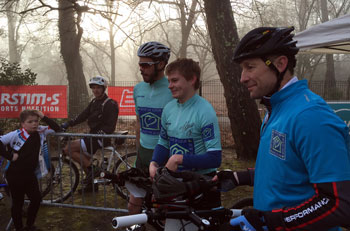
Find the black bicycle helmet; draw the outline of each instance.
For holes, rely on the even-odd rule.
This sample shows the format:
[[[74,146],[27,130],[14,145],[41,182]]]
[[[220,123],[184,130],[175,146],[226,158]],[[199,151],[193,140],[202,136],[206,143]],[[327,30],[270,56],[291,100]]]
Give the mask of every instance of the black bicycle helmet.
[[[254,29],[245,35],[239,43],[234,52],[234,61],[239,63],[243,60],[248,58],[261,57],[265,57],[269,55],[278,54],[283,54],[289,56],[293,56],[297,54],[299,50],[296,46],[297,41],[293,41],[294,34],[290,34],[294,29],[294,27],[281,28],[273,27],[260,27],[255,29]]]
[[[141,45],[139,48],[137,53],[139,57],[147,57],[151,58],[155,60],[164,61],[167,63],[169,59],[170,55],[170,48],[158,42],[153,41],[151,42],[147,42]]]
[[[296,46],[297,41],[293,41],[294,34],[290,34],[294,29],[294,27],[279,28],[275,27],[260,27],[255,29],[254,29],[246,34],[239,43],[234,52],[234,61],[238,63],[242,62],[244,59],[253,58],[261,58],[267,66],[275,72],[277,77],[277,81],[273,90],[266,96],[268,97],[278,91],[281,83],[288,68],[289,67],[294,68],[296,64],[295,56],[299,50]],[[288,57],[288,66],[281,72],[277,69],[273,63],[268,57],[272,55],[284,55]]]
[[[165,167],[163,168],[158,168],[154,178],[154,181],[152,186],[155,199],[158,200],[170,199],[181,196],[193,196],[198,195],[208,190],[215,185],[211,183],[204,178],[204,176],[190,171],[174,172],[169,170]]]

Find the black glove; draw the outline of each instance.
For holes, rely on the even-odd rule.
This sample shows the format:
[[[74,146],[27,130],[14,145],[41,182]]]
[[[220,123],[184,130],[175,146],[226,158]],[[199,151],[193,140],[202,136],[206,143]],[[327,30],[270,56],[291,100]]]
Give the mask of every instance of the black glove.
[[[215,184],[215,182],[211,182],[201,178],[194,181],[186,182],[186,189],[189,195],[195,195],[197,194],[206,192],[212,189]]]
[[[65,130],[69,127],[69,123],[68,122],[64,122],[66,123],[61,124],[61,128],[64,130]]]
[[[219,183],[219,190],[225,192],[226,192],[233,189],[237,186],[238,186],[238,183],[234,175],[234,172],[230,170],[223,170],[219,172],[218,171],[217,177],[218,175]]]
[[[232,226],[240,226],[241,230],[254,231],[261,231],[268,230],[268,229],[265,223],[264,212],[254,209],[243,209],[242,211],[242,215],[236,218],[230,220],[231,227]]]

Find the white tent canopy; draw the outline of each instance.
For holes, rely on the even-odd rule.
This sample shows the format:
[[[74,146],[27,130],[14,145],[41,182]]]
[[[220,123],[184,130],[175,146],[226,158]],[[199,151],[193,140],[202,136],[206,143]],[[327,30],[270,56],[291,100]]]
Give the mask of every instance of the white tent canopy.
[[[321,24],[316,25],[296,34],[294,37],[294,40],[298,41],[296,46],[300,48],[300,52],[307,53],[334,53],[343,54],[350,53],[350,14],[343,16],[326,22]]]

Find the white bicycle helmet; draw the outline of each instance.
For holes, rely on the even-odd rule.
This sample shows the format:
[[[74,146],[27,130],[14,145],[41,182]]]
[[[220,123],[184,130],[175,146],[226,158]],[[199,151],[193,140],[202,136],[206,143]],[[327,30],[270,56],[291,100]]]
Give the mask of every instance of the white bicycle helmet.
[[[101,76],[94,76],[96,77],[92,77],[89,81],[89,85],[91,89],[91,85],[97,85],[102,86],[106,89],[108,85],[108,82],[106,78]]]
[[[170,55],[170,48],[158,42],[153,41],[151,42],[147,42],[141,45],[139,48],[137,53],[139,57],[148,57],[153,59],[156,60],[168,62]]]

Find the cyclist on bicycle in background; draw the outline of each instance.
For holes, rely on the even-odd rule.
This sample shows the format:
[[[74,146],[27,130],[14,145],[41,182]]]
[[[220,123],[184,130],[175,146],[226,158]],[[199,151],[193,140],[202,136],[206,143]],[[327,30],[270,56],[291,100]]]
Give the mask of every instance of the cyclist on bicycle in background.
[[[254,209],[242,210],[242,216],[230,221],[232,225],[241,225],[242,230],[263,230],[264,225],[270,230],[338,230],[340,226],[350,225],[350,173],[349,132],[345,123],[334,113],[323,99],[308,89],[307,80],[299,80],[293,75],[298,49],[291,33],[295,29],[291,27],[285,28],[262,27],[253,30],[246,34],[235,49],[234,60],[242,67],[241,82],[247,87],[252,99],[261,99],[268,109],[261,128],[260,142],[255,169],[245,172],[222,172],[218,174],[219,179],[230,178],[235,185],[254,184]]]
[[[168,77],[169,87],[175,99],[168,103],[164,108],[161,120],[161,130],[158,143],[155,148],[149,170],[151,178],[154,178],[158,167],[164,166],[173,171],[189,170],[203,175],[214,176],[217,168],[221,165],[221,145],[219,125],[216,113],[211,104],[203,98],[196,94],[196,90],[199,88],[201,71],[198,63],[190,59],[183,58],[175,60],[166,67],[166,73]],[[197,209],[206,209],[221,206],[220,192],[207,190],[203,196],[202,202]]]
[[[170,91],[168,88],[168,81],[164,74],[164,69],[168,62],[170,55],[170,49],[161,43],[152,41],[153,42],[146,42],[139,47],[137,54],[139,57],[139,68],[144,81],[139,83],[134,87],[133,96],[135,104],[135,108],[137,117],[136,130],[137,159],[135,164],[137,168],[140,168],[148,172],[150,161],[152,157],[154,149],[158,141],[160,130],[160,121],[163,109],[168,102],[173,99]],[[131,194],[128,205],[129,213],[132,214],[140,213],[143,201],[143,197],[137,197]]]
[[[90,129],[89,133],[94,134],[112,134],[115,130],[119,111],[117,102],[107,96],[105,92],[108,85],[106,78],[99,76],[94,76],[89,81],[89,85],[95,97],[89,104],[84,111],[80,113],[77,117],[61,125],[62,128],[67,129],[68,127],[77,125],[87,120],[87,123]],[[71,143],[64,148],[64,153],[71,156],[74,161],[81,163],[86,176],[83,182],[83,186],[84,192],[92,191],[93,186],[92,179],[99,174],[98,167],[92,164],[92,155],[95,154],[98,149],[111,145],[111,140],[106,138],[103,139],[99,138],[95,138],[85,137],[85,138],[72,141]],[[95,190],[99,189],[97,183],[95,186]],[[82,149],[83,155],[79,154]]]

